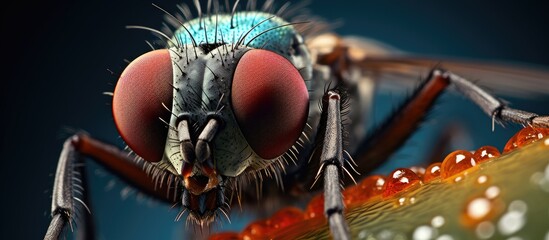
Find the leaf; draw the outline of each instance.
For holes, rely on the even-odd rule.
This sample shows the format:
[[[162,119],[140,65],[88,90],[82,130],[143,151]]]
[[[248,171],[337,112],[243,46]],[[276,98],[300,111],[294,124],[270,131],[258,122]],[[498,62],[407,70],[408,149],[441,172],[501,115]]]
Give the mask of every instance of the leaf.
[[[545,139],[478,165],[452,177],[444,180],[436,180],[386,199],[379,197],[351,206],[347,206],[345,213],[350,226],[353,239],[412,239],[424,237],[432,239],[442,236],[449,236],[454,239],[505,238],[516,236],[525,239],[541,239],[549,233],[549,182],[549,139]],[[321,217],[303,221],[275,232],[266,238],[281,239],[331,239],[325,218]]]

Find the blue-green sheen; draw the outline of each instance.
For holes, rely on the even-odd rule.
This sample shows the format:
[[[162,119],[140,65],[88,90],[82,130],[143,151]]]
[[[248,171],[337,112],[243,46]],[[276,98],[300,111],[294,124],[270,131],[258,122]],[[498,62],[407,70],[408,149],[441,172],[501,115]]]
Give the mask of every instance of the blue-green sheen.
[[[292,43],[292,39],[296,34],[296,30],[291,26],[281,26],[289,23],[282,19],[269,13],[259,12],[239,12],[234,14],[233,19],[233,29],[231,26],[231,14],[226,14],[212,15],[194,19],[184,24],[195,40],[197,44],[212,43],[221,43],[234,44],[248,32],[252,28],[257,25],[244,39],[243,44],[248,44],[248,42],[259,34],[261,35],[250,42],[249,47],[267,49],[278,53],[285,56],[289,55],[289,49]],[[192,44],[189,34],[182,26],[174,34],[174,41],[183,45]],[[216,24],[217,26],[217,36],[216,33]],[[262,34],[263,31],[268,31]]]

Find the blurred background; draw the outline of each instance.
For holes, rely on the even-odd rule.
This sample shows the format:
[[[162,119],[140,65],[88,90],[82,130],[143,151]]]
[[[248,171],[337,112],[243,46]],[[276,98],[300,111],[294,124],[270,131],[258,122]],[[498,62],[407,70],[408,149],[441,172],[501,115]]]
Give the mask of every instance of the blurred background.
[[[161,28],[163,14],[152,6],[150,1],[103,1],[54,1],[16,2],[1,7],[3,74],[1,92],[1,142],[0,149],[4,170],[1,175],[3,220],[0,233],[1,239],[42,239],[50,220],[51,189],[57,161],[64,139],[76,130],[85,130],[100,139],[122,146],[112,120],[109,97],[101,93],[113,90],[118,76],[126,65],[124,59],[131,60],[150,49],[143,40],[155,40],[154,36],[145,31],[124,29],[126,25],[140,25]],[[549,42],[547,6],[513,1],[499,1],[495,3],[472,1],[461,1],[453,3],[437,1],[410,1],[402,2],[358,1],[352,4],[324,0],[312,2],[309,7],[312,13],[329,21],[342,23],[334,32],[343,35],[355,35],[373,38],[408,52],[426,55],[533,64],[549,70]],[[93,213],[98,223],[99,239],[180,239],[185,230],[184,221],[173,223],[177,210],[142,197],[93,163],[88,172],[91,177]],[[437,133],[450,121],[460,123],[466,137],[462,147],[475,149],[483,145],[493,145],[502,149],[507,139],[517,130],[518,126],[498,127],[492,134],[490,118],[460,96],[450,93],[444,95],[432,117],[407,145],[392,158],[391,164],[377,171],[384,173],[398,166],[410,166],[425,156],[436,140]],[[515,108],[549,114],[549,92],[546,97],[526,99],[503,95]],[[377,122],[399,102],[401,92],[380,92],[376,97],[375,115]],[[233,225],[223,221],[223,226],[239,230],[250,217],[237,208],[233,212]],[[157,0],[153,2],[171,12],[176,12],[179,1]]]

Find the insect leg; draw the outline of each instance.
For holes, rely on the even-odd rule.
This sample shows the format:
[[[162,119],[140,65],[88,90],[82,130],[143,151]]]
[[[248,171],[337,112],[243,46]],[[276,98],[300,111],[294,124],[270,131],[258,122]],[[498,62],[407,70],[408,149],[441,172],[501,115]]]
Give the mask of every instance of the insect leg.
[[[498,99],[470,81],[449,71],[439,70],[434,71],[446,75],[460,93],[467,97],[482,109],[487,114],[493,117],[493,119],[499,123],[504,122],[513,122],[525,125],[540,127],[549,127],[549,116],[540,116],[537,114],[511,108],[505,105],[502,101]]]
[[[141,159],[134,159],[129,156],[127,152],[121,150],[114,146],[103,143],[84,134],[77,134],[67,139],[64,144],[59,160],[55,176],[52,198],[52,219],[44,239],[59,239],[65,227],[68,223],[72,227],[72,222],[76,213],[75,208],[77,201],[90,211],[85,199],[86,195],[85,172],[82,166],[84,163],[79,160],[82,155],[91,157],[122,178],[126,180],[140,190],[150,195],[163,201],[173,202],[180,198],[180,191],[174,191],[173,185],[177,185],[180,180],[168,171],[160,169],[153,165]],[[91,226],[91,216],[84,216],[84,227]],[[89,229],[84,233],[86,238],[93,239],[93,230]],[[75,197],[74,193],[81,190],[84,197],[83,199]],[[171,178],[171,181],[166,179],[164,184],[156,184],[160,179]]]
[[[417,129],[431,107],[446,87],[450,84],[450,79],[443,77],[438,71],[433,71],[419,87],[414,92],[392,115],[388,117],[380,127],[376,129],[358,145],[354,158],[358,165],[356,170],[361,173],[365,173],[371,171],[380,165],[397,149],[403,144],[413,132]]]
[[[328,99],[326,130],[324,137],[322,151],[320,159],[320,168],[316,179],[320,178],[321,172],[324,176],[324,212],[327,217],[332,235],[336,239],[350,239],[350,235],[349,228],[343,216],[343,206],[341,190],[342,186],[341,175],[344,164],[342,140],[342,130],[340,108],[340,95],[331,91],[327,93]]]
[[[74,198],[73,194],[74,184],[73,178],[75,177],[79,178],[80,174],[75,174],[75,172],[83,173],[82,168],[78,168],[74,166],[78,161],[79,155],[75,150],[72,138],[67,140],[64,144],[58,164],[56,172],[52,198],[52,211],[51,209],[52,219],[44,239],[58,239],[63,231],[64,227],[68,223],[72,226],[71,222],[74,214]]]
[[[404,104],[388,118],[382,126],[376,130],[360,144],[355,155],[355,159],[358,164],[357,172],[369,172],[378,166],[403,144],[419,125],[439,95],[451,84],[455,86],[459,92],[469,98],[476,104],[486,113],[499,123],[507,121],[528,125],[543,127],[549,127],[549,117],[507,107],[503,102],[485,91],[470,81],[448,71],[440,69],[434,69],[425,82],[416,89],[416,90]]]

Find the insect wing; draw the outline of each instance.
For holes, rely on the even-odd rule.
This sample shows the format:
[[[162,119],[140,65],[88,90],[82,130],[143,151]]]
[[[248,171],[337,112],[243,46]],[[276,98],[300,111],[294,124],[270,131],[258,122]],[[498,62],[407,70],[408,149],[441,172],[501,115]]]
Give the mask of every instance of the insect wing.
[[[404,85],[410,86],[418,84],[414,80],[421,76],[425,76],[435,67],[446,69],[459,75],[472,80],[486,89],[498,94],[516,97],[534,97],[545,95],[549,92],[549,71],[541,66],[512,63],[480,61],[479,60],[457,59],[442,57],[433,57],[410,54],[371,39],[358,37],[349,37],[343,39],[350,48],[350,54],[353,61],[360,66],[364,75],[374,78],[382,89],[390,88],[400,88]]]

